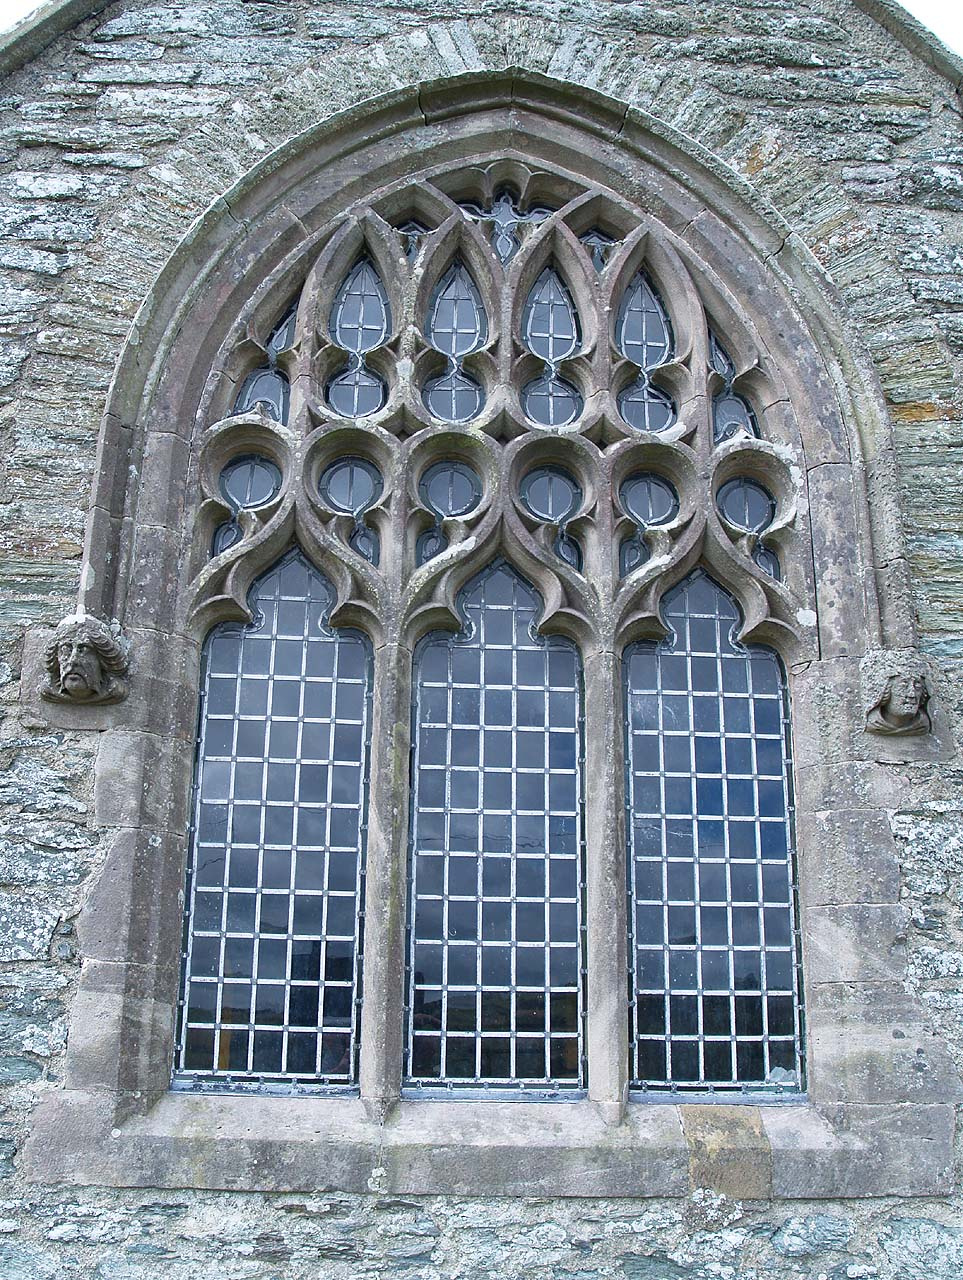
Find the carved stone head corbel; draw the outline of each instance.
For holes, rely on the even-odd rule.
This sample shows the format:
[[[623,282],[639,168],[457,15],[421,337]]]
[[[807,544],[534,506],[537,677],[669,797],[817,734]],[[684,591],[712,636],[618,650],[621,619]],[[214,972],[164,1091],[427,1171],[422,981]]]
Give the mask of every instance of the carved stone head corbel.
[[[907,652],[890,655],[889,663],[879,666],[873,674],[872,701],[866,712],[866,728],[868,732],[889,737],[905,737],[929,734],[932,730],[932,722],[927,707],[930,697],[923,665],[915,654]]]
[[[131,645],[116,619],[108,623],[89,616],[73,615],[63,620],[56,629],[45,650],[44,658],[47,677],[40,689],[41,697],[47,701],[77,705],[102,705],[120,702],[127,697]]]

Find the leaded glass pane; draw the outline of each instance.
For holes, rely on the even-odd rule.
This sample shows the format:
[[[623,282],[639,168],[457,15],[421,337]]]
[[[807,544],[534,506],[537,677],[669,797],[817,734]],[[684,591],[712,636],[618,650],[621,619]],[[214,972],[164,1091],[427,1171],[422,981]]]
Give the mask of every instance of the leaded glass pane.
[[[643,528],[668,522],[676,515],[679,509],[678,498],[672,485],[667,481],[651,473],[641,473],[629,477],[623,483],[620,490],[620,496],[626,511]]]
[[[543,206],[536,206],[525,212],[519,210],[512,194],[505,189],[495,195],[490,210],[484,210],[475,203],[461,202],[460,207],[467,218],[489,224],[491,242],[497,256],[502,264],[507,264],[517,252],[521,244],[520,229],[527,224],[536,224],[549,217],[553,210]]]
[[[329,405],[341,416],[351,418],[365,417],[380,410],[386,401],[387,392],[383,380],[361,363],[351,363],[329,381],[326,393]]]
[[[762,532],[771,524],[775,514],[776,504],[771,494],[760,484],[746,477],[739,477],[724,484],[717,494],[717,508],[733,526],[751,532]]]
[[[454,422],[464,422],[478,416],[483,404],[483,391],[477,381],[458,367],[454,365],[443,374],[427,383],[424,394],[424,402],[430,413],[441,421]]]
[[[582,568],[582,553],[578,543],[566,530],[567,522],[576,515],[582,500],[582,492],[574,478],[562,468],[551,466],[536,469],[526,475],[521,486],[520,495],[529,512],[538,519],[557,527],[558,531],[554,545],[555,552],[563,561],[579,572]]]
[[[541,376],[526,385],[522,392],[522,404],[526,416],[537,425],[552,427],[569,425],[581,414],[583,403],[580,393],[570,382],[549,373]]]
[[[639,377],[621,392],[618,398],[619,411],[626,422],[637,430],[652,433],[664,430],[675,422],[675,406],[670,396],[652,384],[648,375],[671,357],[673,346],[672,332],[667,313],[656,291],[643,272],[638,272],[630,283],[623,297],[616,328],[616,345],[619,352],[639,368]]]
[[[435,349],[453,358],[462,357],[484,344],[487,336],[487,317],[478,291],[470,275],[462,263],[456,262],[445,275],[436,290],[430,308],[427,329],[427,336]]]
[[[481,482],[477,474],[464,463],[456,461],[443,461],[430,466],[421,478],[419,490],[425,502],[439,519],[455,517],[467,514],[478,505],[482,494]]]
[[[666,642],[633,645],[625,653],[629,834],[629,895],[633,990],[631,1021],[633,1087],[645,1089],[798,1089],[803,1087],[795,895],[790,743],[787,689],[782,665],[773,650],[736,642],[740,614],[730,597],[700,570],[667,595],[662,614],[672,633]]]
[[[758,432],[754,415],[747,402],[740,396],[734,393],[727,392],[715,397],[713,407],[714,438],[717,443],[730,438],[740,433],[747,436],[757,436]]]
[[[569,1089],[583,1087],[581,748],[581,671],[577,653],[570,641],[534,635],[539,598],[508,565],[499,562],[474,581],[460,596],[467,627],[457,636],[433,634],[420,647],[416,656],[406,1084],[419,1087]]]
[[[597,271],[601,272],[606,264],[609,254],[615,242],[613,238],[596,227],[591,229],[580,237],[581,243],[585,245],[591,254],[593,265]]]
[[[617,333],[617,345],[622,354],[643,370],[650,371],[668,360],[672,347],[671,331],[665,310],[653,287],[643,274],[638,273],[625,292],[620,312]]]
[[[221,491],[226,501],[235,513],[232,519],[218,526],[213,537],[212,554],[217,556],[241,539],[241,530],[235,514],[240,510],[256,508],[265,504],[275,497],[281,487],[281,472],[274,463],[259,455],[248,455],[232,460],[222,471],[219,480]]]
[[[781,577],[781,568],[779,559],[776,552],[761,544],[753,552],[753,559],[758,566],[771,577],[778,581]]]
[[[258,455],[249,455],[234,460],[223,469],[220,478],[220,487],[228,502],[235,510],[259,507],[271,500],[279,491],[281,480],[280,471],[274,463]]]
[[[760,435],[753,409],[744,398],[732,389],[736,374],[736,366],[719,341],[714,331],[709,328],[710,355],[712,366],[725,382],[725,389],[713,399],[713,427],[714,441],[718,443],[740,434],[751,437]]]
[[[562,524],[573,516],[581,500],[581,490],[572,477],[560,468],[543,467],[529,473],[522,482],[521,493],[526,506],[536,518],[556,524]]]
[[[242,413],[260,407],[265,414],[276,421],[283,423],[287,421],[290,396],[290,388],[287,376],[276,367],[278,356],[293,343],[296,328],[297,306],[295,302],[270,334],[266,349],[268,367],[252,371],[243,382],[233,408],[233,413]]]
[[[329,380],[326,389],[327,403],[341,416],[355,418],[367,416],[381,409],[386,402],[387,388],[383,379],[365,365],[364,355],[385,343],[391,328],[391,314],[386,290],[372,262],[362,257],[348,273],[336,297],[330,316],[330,332],[335,343],[350,354],[349,363]]]
[[[287,377],[279,370],[270,368],[255,371],[247,377],[240,390],[233,411],[238,414],[247,412],[260,406],[268,417],[278,422],[286,422],[290,395],[290,389]]]
[[[405,255],[408,259],[414,259],[419,253],[424,238],[430,234],[430,229],[416,219],[410,219],[400,225],[397,229],[402,239]]]
[[[326,580],[294,551],[256,583],[249,600],[256,620],[250,625],[220,624],[210,633],[204,649],[200,724],[175,1088],[345,1086],[356,1081],[367,760],[371,687],[371,644],[359,634],[326,627],[333,594]]]
[[[633,383],[618,396],[619,411],[628,425],[639,431],[657,433],[672,425],[675,419],[675,407],[670,397],[643,377]]]
[[[323,500],[335,510],[357,516],[364,512],[381,495],[383,484],[381,474],[375,466],[363,458],[349,457],[340,459],[326,468],[319,482],[319,491]]]
[[[387,295],[378,273],[369,259],[361,259],[348,274],[336,298],[331,315],[331,335],[339,347],[359,355],[373,350],[384,342],[390,329],[390,310]]]
[[[574,304],[568,290],[555,270],[548,267],[538,278],[529,295],[523,321],[523,335],[530,351],[554,367],[573,354],[577,347],[580,339],[578,319]]]

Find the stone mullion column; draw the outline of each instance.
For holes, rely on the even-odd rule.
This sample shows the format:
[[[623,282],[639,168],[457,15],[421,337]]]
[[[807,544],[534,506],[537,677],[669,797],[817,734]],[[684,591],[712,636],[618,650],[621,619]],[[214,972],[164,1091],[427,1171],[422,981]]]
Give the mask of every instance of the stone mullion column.
[[[361,1098],[383,1115],[401,1093],[405,956],[404,950],[409,820],[411,703],[411,650],[391,640],[375,650],[374,692],[371,737],[360,1060]]]
[[[620,1120],[628,1092],[627,927],[624,753],[620,660],[614,652],[596,650],[585,655],[585,783],[584,800],[586,857],[587,1003],[588,1026],[587,1041],[589,1097],[607,1108],[614,1122]]]

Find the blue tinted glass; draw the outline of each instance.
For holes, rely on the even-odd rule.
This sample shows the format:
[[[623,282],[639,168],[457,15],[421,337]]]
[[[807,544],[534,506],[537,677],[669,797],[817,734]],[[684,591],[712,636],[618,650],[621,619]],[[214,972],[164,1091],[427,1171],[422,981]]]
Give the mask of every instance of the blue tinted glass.
[[[666,393],[651,384],[647,378],[641,378],[631,384],[619,394],[618,401],[619,411],[628,425],[639,431],[655,433],[665,430],[674,423],[676,415],[673,401]]]
[[[330,407],[343,417],[355,418],[367,416],[380,410],[386,402],[387,388],[382,378],[361,364],[350,364],[330,379],[326,389],[326,396]]]
[[[439,519],[461,516],[468,513],[476,507],[481,497],[481,481],[475,472],[465,464],[457,461],[443,461],[428,468],[421,479],[419,487],[422,498]]]
[[[647,372],[666,362],[672,351],[672,336],[667,314],[652,285],[643,274],[639,272],[626,289],[620,310],[616,334],[616,344],[622,355]]]
[[[675,516],[679,508],[678,498],[672,485],[667,481],[651,473],[644,473],[631,476],[622,483],[620,495],[625,510],[643,528],[666,523]]]
[[[260,407],[270,418],[283,423],[287,421],[290,397],[290,389],[287,376],[277,368],[278,355],[293,344],[296,326],[297,308],[296,302],[289,309],[271,334],[266,347],[267,367],[256,370],[249,374],[243,383],[236,399],[233,412],[242,413]]]
[[[460,636],[432,635],[418,648],[415,671],[411,908],[406,1082],[419,1086],[578,1088],[584,1084],[582,1041],[581,794],[579,725],[581,678],[577,652],[567,640],[534,638],[532,629],[540,608],[537,596],[507,565],[497,564],[469,585],[459,598],[468,626]]]
[[[456,262],[443,278],[435,292],[429,310],[427,333],[429,340],[437,350],[453,358],[460,358],[483,345],[487,337],[487,318],[478,290],[463,263]]]
[[[546,373],[527,384],[522,391],[522,407],[527,417],[535,424],[548,427],[567,426],[582,413],[583,401],[577,389],[565,379]]]
[[[374,349],[386,341],[390,328],[390,310],[386,291],[374,266],[368,259],[362,259],[348,273],[335,300],[330,319],[331,336],[340,348],[360,355]]]
[[[290,393],[288,379],[282,372],[270,368],[253,372],[243,383],[234,407],[234,413],[243,413],[260,406],[269,417],[278,422],[286,422]]]
[[[323,500],[333,509],[349,514],[358,515],[367,509],[380,496],[383,485],[382,478],[377,468],[365,459],[355,457],[339,459],[324,471],[319,482],[319,491]]]
[[[459,205],[466,217],[488,225],[493,248],[500,261],[505,264],[515,255],[521,244],[521,231],[526,225],[539,224],[554,211],[544,206],[535,206],[524,212],[518,208],[512,193],[503,189],[495,197],[489,210],[484,210],[474,203],[464,202]]]
[[[522,326],[525,342],[532,353],[554,366],[573,354],[579,345],[580,333],[577,314],[570,293],[555,270],[547,267],[535,282],[526,304]]]
[[[364,850],[362,814],[365,805],[371,670],[370,644],[355,632],[330,632],[325,626],[333,595],[328,583],[295,551],[259,580],[250,594],[254,625],[220,624],[210,633],[204,649],[203,694],[185,934],[183,1001],[179,1019],[175,1082],[218,1088],[240,1078],[263,1085],[296,1079],[310,1086],[348,1086],[357,1079],[359,912]]]
[[[260,506],[271,500],[280,489],[281,478],[280,471],[274,463],[260,456],[250,455],[233,461],[224,468],[220,477],[220,487],[229,504],[235,509],[246,509]]]
[[[719,341],[711,327],[709,331],[710,357],[712,367],[725,381],[725,390],[713,399],[713,425],[714,439],[717,443],[740,434],[751,436],[759,436],[759,430],[753,410],[745,399],[732,389],[736,374],[735,364]]]
[[[481,386],[476,380],[459,368],[455,367],[427,383],[424,392],[424,402],[430,413],[441,421],[462,422],[477,417],[483,405],[484,395]]]
[[[797,945],[794,924],[794,879],[787,694],[782,666],[772,650],[742,647],[734,638],[740,618],[732,599],[700,570],[667,595],[662,613],[672,635],[660,644],[636,644],[624,654],[630,820],[629,893],[635,994],[632,1011],[632,1075],[635,1088],[801,1088]],[[769,1001],[783,1000],[789,1012],[775,1026],[767,1023]]]
[[[585,245],[591,255],[593,265],[597,271],[601,272],[606,264],[610,252],[615,240],[597,227],[580,236],[581,243]]]
[[[761,532],[771,524],[775,514],[776,505],[772,496],[761,484],[741,476],[724,484],[719,490],[716,501],[719,510],[733,526],[747,531]]]
[[[568,473],[559,468],[547,467],[530,472],[522,482],[521,493],[524,503],[536,518],[556,524],[562,524],[573,516],[581,500],[581,491],[577,483]]]

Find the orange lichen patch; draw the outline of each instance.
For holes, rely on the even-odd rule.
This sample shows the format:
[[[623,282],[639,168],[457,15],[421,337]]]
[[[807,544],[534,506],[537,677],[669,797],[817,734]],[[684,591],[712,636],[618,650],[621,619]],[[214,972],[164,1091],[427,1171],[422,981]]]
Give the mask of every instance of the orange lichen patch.
[[[963,421],[963,410],[959,404],[945,401],[913,401],[899,404],[889,403],[895,421],[911,423],[941,421]]]
[[[46,538],[35,532],[25,535],[21,534],[16,537],[0,538],[0,551],[13,551],[19,560],[27,562],[45,560],[53,562],[66,559],[77,559],[81,557],[83,549],[82,543],[68,538]]]
[[[767,167],[779,156],[782,150],[782,142],[776,137],[766,137],[758,141],[751,146],[741,166],[743,172],[749,176],[754,176]]]

